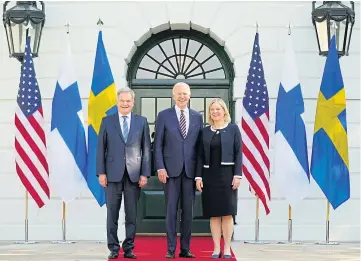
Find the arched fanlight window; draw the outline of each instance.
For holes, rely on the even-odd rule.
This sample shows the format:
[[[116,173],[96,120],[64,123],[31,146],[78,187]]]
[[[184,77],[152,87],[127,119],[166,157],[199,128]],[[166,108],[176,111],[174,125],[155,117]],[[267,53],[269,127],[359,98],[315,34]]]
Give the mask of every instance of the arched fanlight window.
[[[140,62],[135,75],[135,79],[227,79],[225,69],[216,53],[209,48],[206,44],[186,35],[175,35],[175,36],[158,42],[145,53]]]

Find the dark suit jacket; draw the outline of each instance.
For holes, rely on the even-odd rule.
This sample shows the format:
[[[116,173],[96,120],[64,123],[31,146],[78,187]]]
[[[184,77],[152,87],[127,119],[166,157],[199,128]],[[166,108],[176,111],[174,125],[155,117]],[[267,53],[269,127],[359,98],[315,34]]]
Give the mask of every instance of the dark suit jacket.
[[[176,177],[180,175],[184,165],[186,174],[189,178],[194,178],[195,174],[197,157],[197,147],[201,130],[203,126],[202,114],[189,108],[189,129],[186,138],[183,138],[174,105],[173,107],[159,112],[156,124],[154,145],[155,165],[156,170],[162,169],[166,169],[169,177]]]
[[[241,135],[238,125],[230,123],[226,128],[220,130],[222,154],[221,165],[234,165],[234,176],[242,176],[242,144]],[[198,149],[197,172],[196,177],[202,177],[203,168],[209,168],[210,162],[210,149],[211,141],[215,132],[211,131],[210,126],[208,126],[201,130],[201,137]]]
[[[101,124],[99,133],[96,160],[96,170],[97,176],[100,174],[106,174],[108,182],[118,182],[122,180],[126,166],[131,182],[139,182],[140,175],[149,177],[151,169],[151,162],[150,139],[149,126],[146,118],[142,116],[132,113],[128,139],[126,143],[124,140],[120,124],[118,111],[117,113],[104,117]]]

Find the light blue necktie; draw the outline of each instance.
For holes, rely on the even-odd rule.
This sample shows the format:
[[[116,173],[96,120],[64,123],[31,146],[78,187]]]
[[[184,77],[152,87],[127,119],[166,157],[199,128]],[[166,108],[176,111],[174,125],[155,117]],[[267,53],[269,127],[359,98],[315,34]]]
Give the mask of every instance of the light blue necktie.
[[[125,116],[121,116],[123,117],[123,137],[126,143],[128,137],[129,131],[128,123],[127,122],[127,118],[129,117]]]

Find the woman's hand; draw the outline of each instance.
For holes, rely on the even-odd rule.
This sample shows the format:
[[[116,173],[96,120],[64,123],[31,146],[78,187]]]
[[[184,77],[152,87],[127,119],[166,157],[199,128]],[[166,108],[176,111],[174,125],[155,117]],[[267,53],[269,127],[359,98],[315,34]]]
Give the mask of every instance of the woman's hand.
[[[198,191],[202,193],[203,183],[201,179],[197,179],[196,182],[196,187]]]
[[[232,189],[235,190],[239,187],[240,183],[240,181],[241,179],[237,177],[234,177],[232,183]]]

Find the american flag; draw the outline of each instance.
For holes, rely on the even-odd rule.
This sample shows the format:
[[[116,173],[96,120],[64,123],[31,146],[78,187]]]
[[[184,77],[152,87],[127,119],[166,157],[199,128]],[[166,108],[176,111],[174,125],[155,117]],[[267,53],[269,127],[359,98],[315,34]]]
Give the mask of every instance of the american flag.
[[[17,98],[17,105],[15,115],[15,125],[16,129],[15,138],[15,147],[16,153],[15,158],[17,174],[28,192],[40,208],[50,199],[49,178],[49,174],[48,165],[46,157],[46,144],[45,133],[43,129],[43,115],[41,97],[40,91],[36,77],[30,46],[30,37],[27,37],[25,49],[24,60],[21,69],[21,74],[19,88]]]
[[[269,181],[270,174],[269,147],[269,136],[268,132],[269,116],[269,99],[260,52],[259,39],[258,33],[256,33],[254,43],[252,55],[243,102],[241,127],[243,155],[243,163],[242,170],[250,185],[250,189],[259,197],[265,208],[266,214],[270,213],[268,203],[271,197]]]

